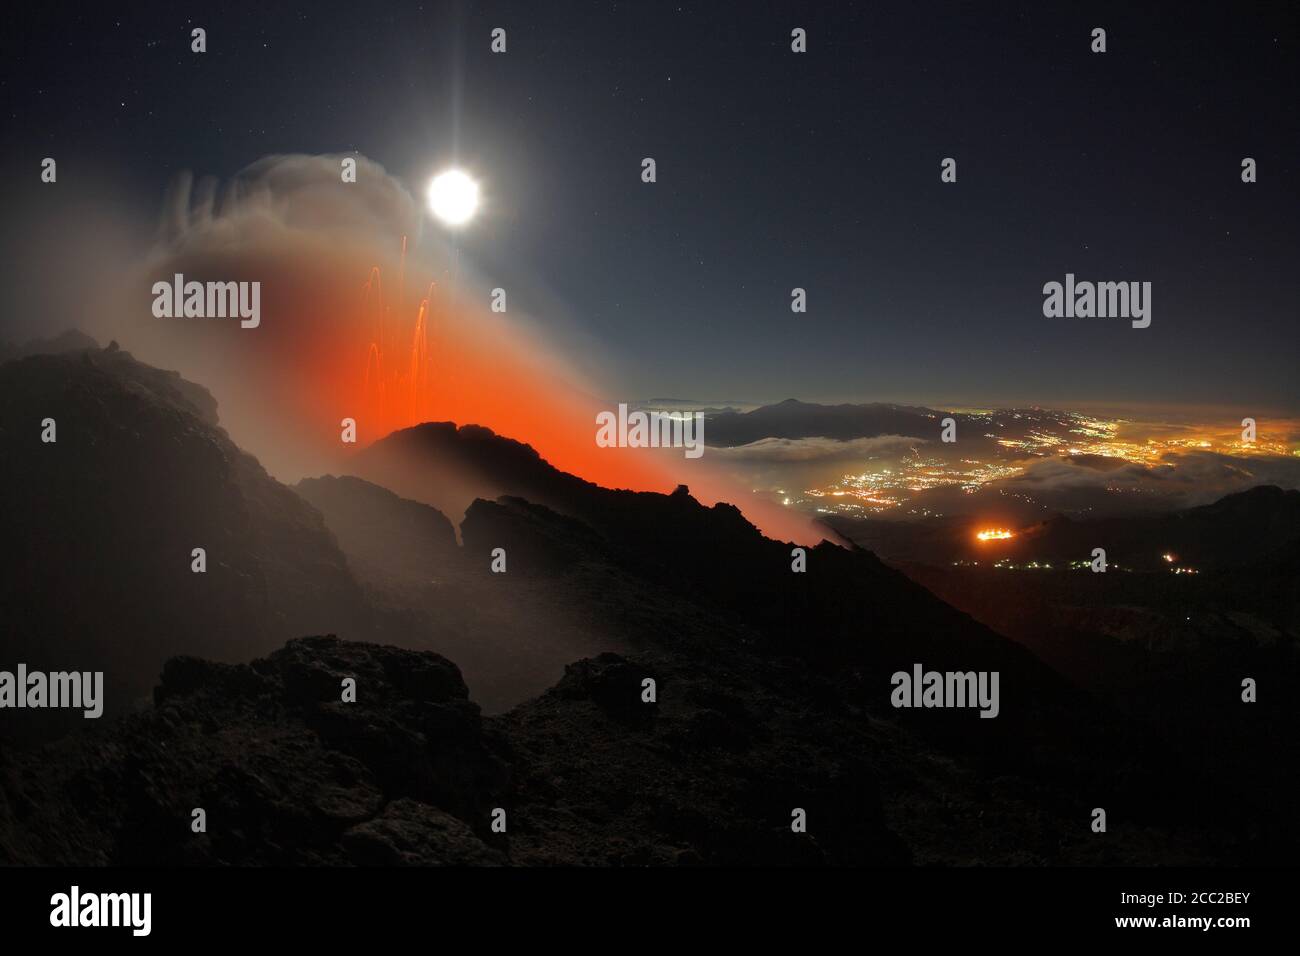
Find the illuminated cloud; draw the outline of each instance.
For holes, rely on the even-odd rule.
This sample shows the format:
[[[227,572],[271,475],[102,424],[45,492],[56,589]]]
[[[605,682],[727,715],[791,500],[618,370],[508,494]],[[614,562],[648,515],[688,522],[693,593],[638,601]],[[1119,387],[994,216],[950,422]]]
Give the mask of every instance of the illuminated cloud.
[[[295,154],[266,156],[247,167],[222,188],[213,177],[194,178],[188,171],[176,175],[167,192],[159,222],[163,256],[183,251],[213,250],[232,242],[259,242],[275,235],[297,232],[300,239],[326,240],[356,245],[399,242],[406,235],[413,243],[420,233],[422,220],[420,204],[400,182],[387,174],[382,166],[362,156],[356,156],[356,182],[341,183],[341,155],[312,156]]]
[[[1248,458],[1203,451],[1172,451],[1164,454],[1156,464],[1148,465],[1111,459],[1109,464],[1101,467],[1093,460],[1078,461],[1067,456],[1024,461],[1025,470],[1021,475],[998,483],[998,487],[1025,492],[1041,497],[1078,490],[1148,491],[1175,498],[1170,504],[1189,506],[1211,502],[1225,495],[1259,485],[1271,484],[1286,488],[1300,487],[1300,459],[1277,456]]]

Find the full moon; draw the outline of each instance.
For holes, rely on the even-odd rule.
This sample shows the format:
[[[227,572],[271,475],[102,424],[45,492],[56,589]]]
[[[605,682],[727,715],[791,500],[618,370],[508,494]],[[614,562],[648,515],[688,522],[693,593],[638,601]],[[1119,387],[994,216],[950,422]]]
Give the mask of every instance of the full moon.
[[[451,226],[463,225],[471,219],[477,210],[479,199],[479,185],[465,173],[459,170],[449,170],[437,175],[430,184],[427,195],[431,211],[438,219]]]

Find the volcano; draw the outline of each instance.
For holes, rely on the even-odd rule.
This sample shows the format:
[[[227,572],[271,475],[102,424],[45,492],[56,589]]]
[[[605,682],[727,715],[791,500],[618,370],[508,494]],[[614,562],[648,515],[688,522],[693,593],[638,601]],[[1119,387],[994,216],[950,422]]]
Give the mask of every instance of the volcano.
[[[67,734],[57,747],[7,746],[0,768],[0,858],[24,863],[527,864],[808,864],[1206,862],[1267,859],[1290,839],[1264,812],[1189,829],[1201,804],[1178,782],[1184,768],[1115,707],[1075,686],[1023,647],[958,611],[864,549],[824,542],[810,549],[764,536],[731,504],[701,505],[685,486],[649,493],[604,488],[554,468],[526,444],[471,425],[428,423],[391,434],[355,457],[356,475],[306,479],[293,490],[273,480],[223,432],[205,390],[111,348],[28,356],[0,366],[0,440],[15,467],[4,474],[5,658],[105,671],[107,715],[94,734],[67,721],[34,726],[29,738]],[[943,707],[899,709],[890,703],[891,676],[921,665],[942,673],[997,675],[997,719]],[[1111,806],[1117,840],[1091,840],[1087,814],[1099,801]],[[189,830],[193,806],[220,822],[208,834]],[[41,419],[58,421],[57,442],[41,445]],[[208,571],[194,573],[189,552],[204,546]],[[792,813],[809,821],[806,835],[790,830]],[[504,834],[491,826],[498,809],[510,821]]]

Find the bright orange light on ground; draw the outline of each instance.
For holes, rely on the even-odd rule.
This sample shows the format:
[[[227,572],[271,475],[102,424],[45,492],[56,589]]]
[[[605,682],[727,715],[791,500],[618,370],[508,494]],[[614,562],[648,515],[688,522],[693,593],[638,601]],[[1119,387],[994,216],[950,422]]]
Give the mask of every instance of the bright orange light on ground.
[[[981,541],[998,540],[1010,539],[1014,536],[1012,531],[1006,529],[998,528],[996,529],[988,529],[980,531],[976,534],[977,539]]]

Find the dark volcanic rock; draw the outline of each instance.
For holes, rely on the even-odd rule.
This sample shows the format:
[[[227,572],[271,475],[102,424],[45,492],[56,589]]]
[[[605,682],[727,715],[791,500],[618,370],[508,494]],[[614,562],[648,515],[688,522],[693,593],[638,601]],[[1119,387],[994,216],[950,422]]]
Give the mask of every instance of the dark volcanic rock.
[[[360,865],[388,866],[399,865],[498,865],[507,861],[503,854],[486,846],[464,822],[434,807],[405,798],[391,802],[378,817],[354,827],[343,834],[342,844],[351,862]]]
[[[575,663],[555,689],[493,722],[509,744],[514,766],[512,860],[525,864],[648,864],[805,865],[844,863],[891,866],[909,863],[912,854],[887,824],[879,792],[880,774],[866,759],[874,729],[841,713],[823,712],[806,721],[808,701],[780,698],[762,684],[770,675],[754,660],[718,674],[661,659],[644,663],[609,654]],[[642,678],[656,674],[658,704],[642,702]],[[808,833],[793,833],[791,823],[796,809],[808,815]],[[737,701],[724,711],[700,705],[700,701]],[[754,703],[752,709],[737,702],[743,694]]]
[[[292,641],[275,654],[247,665],[223,665],[187,659],[168,662],[151,712],[125,718],[104,732],[10,756],[0,772],[0,860],[6,863],[254,864],[425,863],[489,863],[502,861],[504,845],[491,848],[490,814],[507,785],[507,769],[485,744],[481,721],[455,665],[436,655],[320,637]],[[341,703],[341,681],[347,676],[357,680],[357,702]],[[191,832],[192,810],[205,810],[207,833]]]
[[[359,577],[369,583],[422,583],[440,575],[446,565],[457,559],[459,550],[452,524],[442,513],[427,505],[399,497],[386,489],[354,477],[327,476],[305,479],[294,486],[298,493],[321,512]]]
[[[0,542],[0,658],[36,669],[104,670],[107,712],[120,712],[149,691],[164,661],[179,653],[234,661],[263,653],[297,634],[330,631],[358,634],[369,618],[363,595],[319,513],[273,479],[216,425],[215,403],[204,389],[138,362],[121,350],[90,350],[57,355],[35,355],[0,365]],[[59,714],[23,712],[31,730],[52,732]],[[190,570],[194,548],[206,549],[206,573]],[[56,421],[57,442],[42,442],[42,421]],[[5,733],[25,729],[9,719]]]
[[[32,355],[52,355],[100,348],[98,342],[92,337],[76,329],[69,329],[52,336],[41,339],[33,339],[20,344],[0,342],[0,363]],[[115,342],[109,347],[116,347]]]
[[[245,666],[182,659],[167,663],[153,710],[37,750],[0,751],[0,863],[87,864],[302,864],[899,865],[911,862],[1187,862],[1180,844],[1131,828],[1118,841],[1069,840],[1049,783],[978,776],[901,728],[874,716],[802,663],[764,658],[743,650],[713,663],[661,651],[635,659],[611,654],[577,662],[551,691],[499,718],[481,719],[454,664],[436,655],[320,637],[302,639]],[[659,698],[653,707],[640,699],[644,675],[654,675]],[[490,832],[495,808],[508,812],[508,836]],[[356,703],[339,699],[346,678],[356,680]],[[196,807],[206,811],[206,833],[190,829]],[[790,830],[795,813],[806,814],[807,833]]]
[[[467,511],[461,527],[467,553],[482,556],[481,567],[489,567],[488,557],[496,547],[505,548],[509,573],[527,575],[558,572],[598,556],[606,549],[603,539],[584,523],[516,497],[502,496],[496,501],[475,500]]]
[[[597,704],[607,715],[621,722],[634,725],[648,725],[657,711],[657,701],[644,700],[644,683],[647,679],[656,681],[656,697],[658,679],[645,668],[612,653],[605,653],[594,659],[584,659],[568,666],[564,677],[554,689],[554,693],[567,700],[590,700]]]
[[[503,673],[502,654],[521,659],[540,695],[501,715],[483,719],[456,665],[438,654],[296,634],[343,630],[371,614],[322,515],[233,446],[196,388],[109,350],[31,357],[0,365],[0,538],[6,545],[0,579],[0,650],[37,668],[104,668],[121,687],[143,687],[162,669],[151,710],[97,723],[42,749],[0,748],[0,863],[830,865],[1220,862],[1240,860],[1269,833],[1227,814],[1172,837],[1165,821],[1195,819],[1202,797],[1175,777],[1163,791],[1150,786],[1173,766],[1110,711],[1018,647],[861,550],[824,543],[808,551],[808,572],[791,573],[791,544],[768,540],[731,505],[702,506],[683,487],[670,495],[606,490],[554,469],[528,447],[471,427],[431,424],[392,436],[358,459],[407,483],[414,498],[457,468],[504,495],[469,505],[458,563],[441,514],[350,478],[308,482],[355,558],[383,582],[383,597],[430,624],[426,644],[469,656],[494,641],[478,661],[484,674]],[[1002,689],[999,718],[985,721],[972,708],[894,709],[890,703],[892,671],[997,671]],[[1281,551],[1283,576],[1260,594],[1284,603],[1298,553]],[[447,575],[401,587],[400,575],[439,561],[446,548]],[[1088,808],[1117,807],[1107,839],[1089,833]],[[556,655],[606,633],[620,641],[558,659]],[[489,573],[490,548],[507,548],[510,573]],[[40,443],[40,420],[58,419],[59,443]],[[208,573],[189,572],[193,546],[208,549]],[[508,834],[491,832],[495,809],[507,811]],[[1282,808],[1293,802],[1282,789],[1260,796]],[[642,700],[645,679],[655,680],[656,702]],[[204,810],[207,831],[193,832],[194,810]],[[346,681],[355,681],[356,702],[341,699]]]

